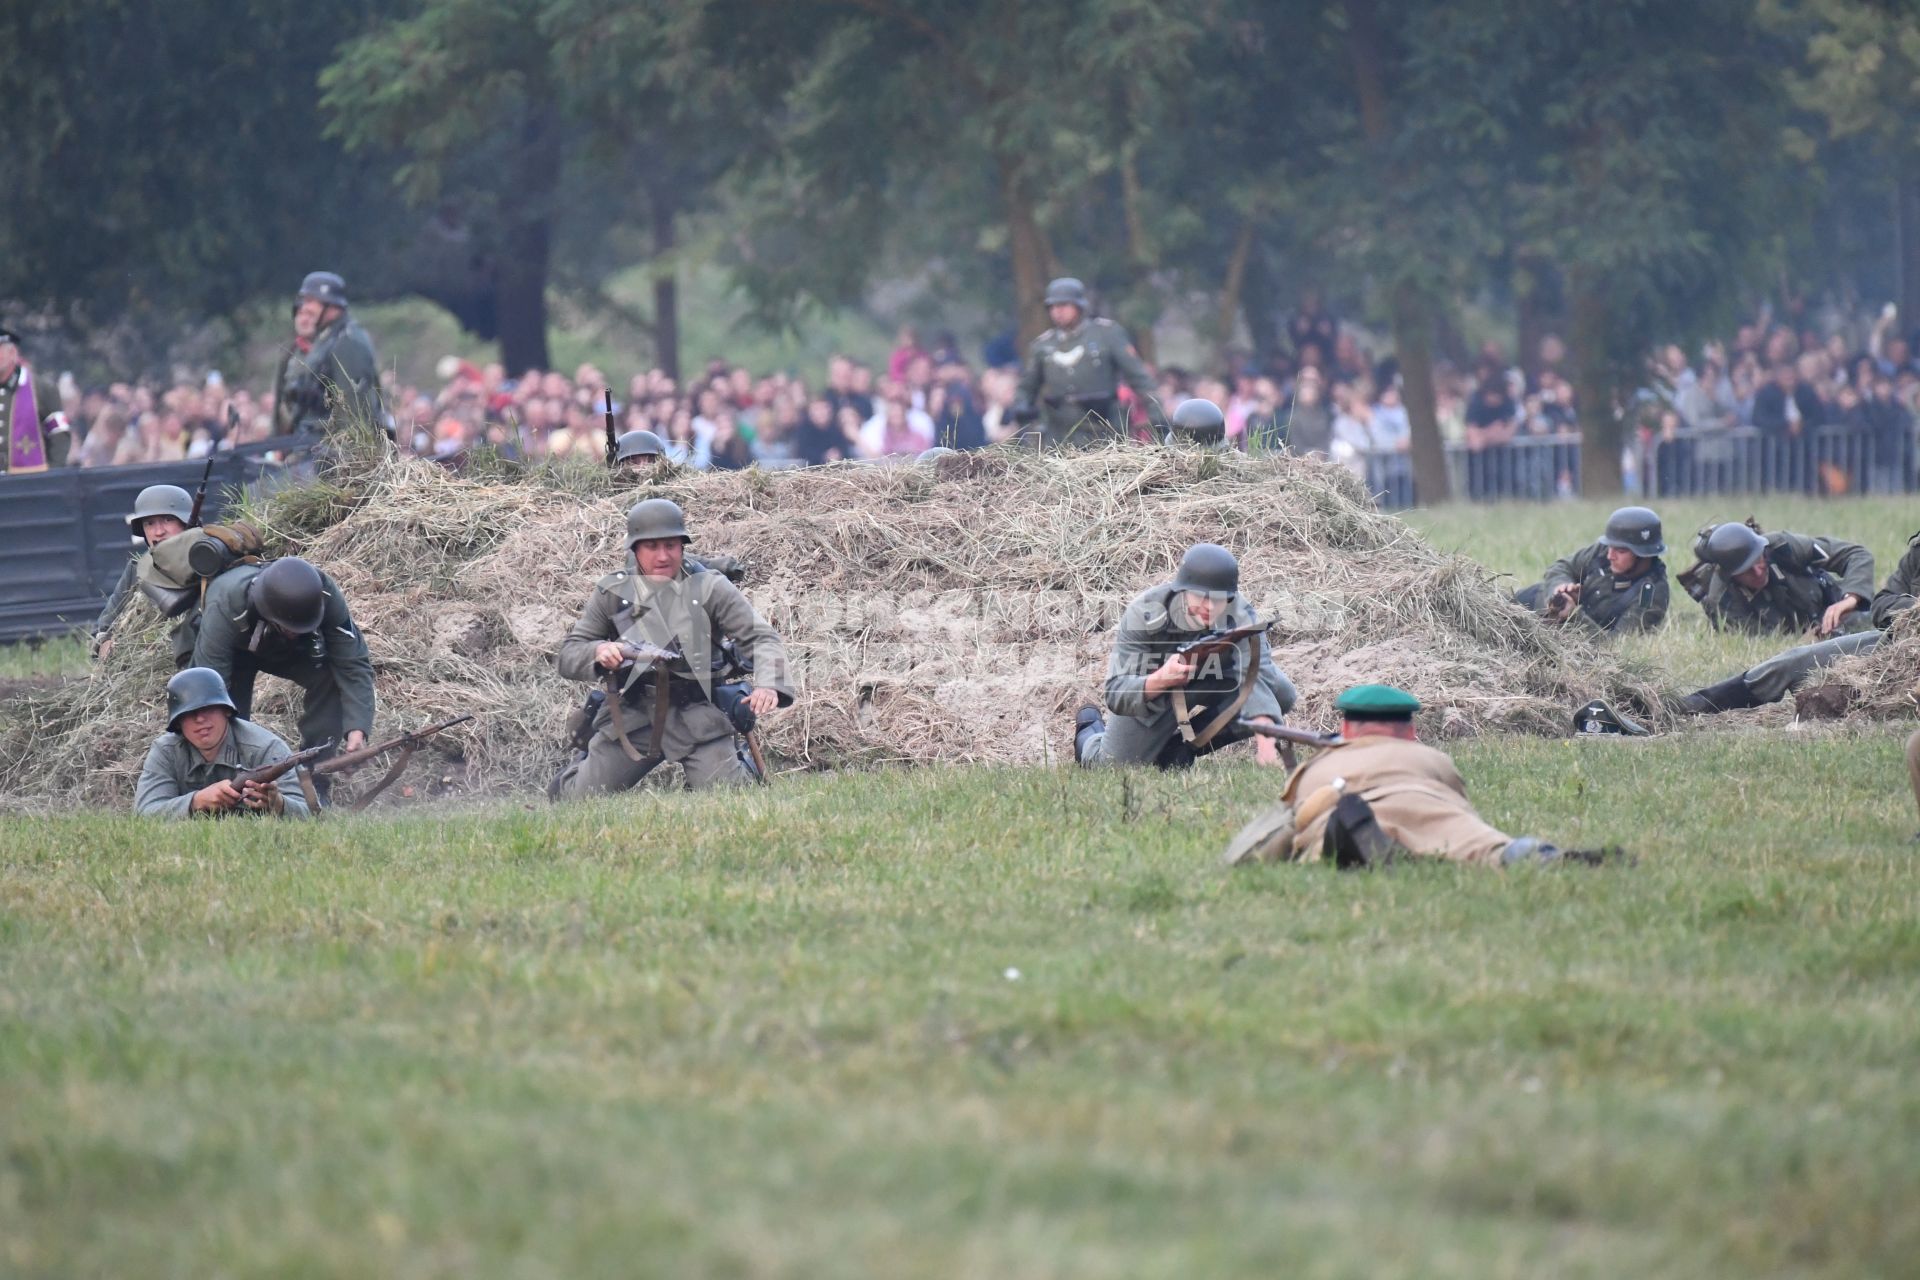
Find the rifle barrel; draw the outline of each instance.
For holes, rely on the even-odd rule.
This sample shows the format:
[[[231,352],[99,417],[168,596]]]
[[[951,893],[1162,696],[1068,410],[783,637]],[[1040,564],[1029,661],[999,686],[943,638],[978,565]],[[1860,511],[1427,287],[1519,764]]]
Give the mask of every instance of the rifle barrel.
[[[1319,748],[1342,745],[1345,740],[1338,735],[1280,725],[1272,725],[1240,720],[1236,725],[1247,732],[1279,741]]]

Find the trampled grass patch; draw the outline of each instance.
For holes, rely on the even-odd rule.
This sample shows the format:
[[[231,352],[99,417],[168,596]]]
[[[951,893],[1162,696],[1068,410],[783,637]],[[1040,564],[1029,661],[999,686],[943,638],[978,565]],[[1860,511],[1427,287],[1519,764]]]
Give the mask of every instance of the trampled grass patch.
[[[1172,776],[972,768],[804,778],[729,796],[647,794],[559,809],[538,805],[304,825],[143,823],[111,816],[8,820],[0,839],[0,1272],[50,1275],[1506,1275],[1899,1274],[1919,1248],[1919,871],[1896,734],[1721,733],[1632,741],[1484,740],[1456,752],[1485,814],[1510,830],[1631,848],[1635,866],[1497,873],[1425,865],[1371,878],[1289,866],[1223,873],[1217,853],[1278,779],[1239,763]]]

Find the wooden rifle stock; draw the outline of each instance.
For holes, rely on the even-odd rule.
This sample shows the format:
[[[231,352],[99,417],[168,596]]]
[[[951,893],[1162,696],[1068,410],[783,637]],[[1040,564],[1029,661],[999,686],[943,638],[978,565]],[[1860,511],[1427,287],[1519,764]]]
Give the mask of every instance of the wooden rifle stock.
[[[231,782],[237,789],[248,783],[263,784],[273,783],[290,771],[306,764],[332,748],[334,744],[330,741],[286,756],[277,761],[238,774]]]
[[[399,750],[399,757],[383,776],[369,790],[357,797],[351,807],[354,812],[363,810],[404,772],[414,753],[431,737],[454,726],[473,720],[473,715],[466,714],[439,722],[327,760],[312,768],[309,772],[323,777],[346,772],[389,752]]]

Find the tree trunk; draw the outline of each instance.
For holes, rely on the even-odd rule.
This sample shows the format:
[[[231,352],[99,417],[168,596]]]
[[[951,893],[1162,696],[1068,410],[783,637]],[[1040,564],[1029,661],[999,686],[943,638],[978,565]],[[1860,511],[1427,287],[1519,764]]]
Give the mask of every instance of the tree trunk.
[[[1416,499],[1423,505],[1443,504],[1451,498],[1450,480],[1437,419],[1437,395],[1433,369],[1431,313],[1425,296],[1417,288],[1404,283],[1396,288],[1391,299],[1391,325],[1402,376],[1402,396],[1410,424],[1410,446]]]
[[[1394,284],[1390,298],[1392,328],[1403,381],[1402,393],[1409,420],[1416,498],[1423,506],[1445,502],[1452,496],[1438,424],[1432,353],[1434,325],[1432,300],[1411,280],[1402,280]],[[1381,39],[1373,0],[1346,0],[1348,42],[1365,134],[1374,153],[1374,164],[1384,170],[1384,150],[1391,128]],[[1394,176],[1383,171],[1379,175],[1383,190],[1392,185]]]
[[[1611,319],[1602,290],[1586,271],[1569,271],[1567,282],[1570,317],[1569,345],[1572,349],[1574,394],[1581,431],[1581,491],[1584,496],[1618,498],[1625,488],[1621,463],[1625,426],[1617,410],[1618,390],[1614,366],[1610,357]]]
[[[1221,292],[1216,322],[1216,364],[1223,370],[1228,367],[1255,231],[1255,218],[1250,214],[1242,224],[1229,260]]]
[[[653,300],[655,362],[664,373],[678,382],[680,375],[680,359],[677,305],[677,277],[673,254],[676,244],[676,212],[671,201],[663,194],[656,192],[652,194],[652,233],[655,268],[652,284]]]
[[[1551,269],[1547,261],[1528,249],[1516,253],[1513,276],[1516,318],[1517,364],[1527,376],[1529,388],[1536,388],[1540,371],[1540,350],[1542,339],[1549,333],[1547,272]]]
[[[1920,158],[1909,154],[1902,163],[1896,181],[1896,277],[1899,311],[1898,324],[1901,335],[1910,335],[1920,328]]]
[[[1263,370],[1271,367],[1274,358],[1281,350],[1280,329],[1276,319],[1278,312],[1277,287],[1264,250],[1256,237],[1252,244],[1244,275],[1242,312],[1248,328],[1250,341],[1257,365]]]
[[[1014,161],[1002,160],[1000,164],[1001,188],[1008,228],[1018,328],[1018,341],[1021,350],[1049,326],[1041,299],[1052,268],[1052,253],[1032,202],[1025,191]]]
[[[497,319],[502,362],[511,376],[517,377],[529,370],[546,370],[551,367],[547,336],[547,308],[545,294],[550,254],[550,226],[545,216],[511,227],[504,238],[503,252],[496,266]]]

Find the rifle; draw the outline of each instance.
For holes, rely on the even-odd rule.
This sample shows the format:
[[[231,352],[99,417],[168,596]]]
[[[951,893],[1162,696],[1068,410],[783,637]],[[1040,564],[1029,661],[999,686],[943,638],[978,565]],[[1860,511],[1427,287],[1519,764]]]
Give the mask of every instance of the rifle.
[[[333,743],[329,741],[289,755],[281,759],[237,774],[230,782],[236,791],[243,791],[247,784],[271,785],[288,772],[297,769],[332,749]],[[312,804],[312,796],[309,790],[309,803]]]
[[[1250,734],[1268,738],[1277,742],[1283,762],[1290,772],[1297,767],[1297,758],[1291,746],[1298,745],[1321,749],[1343,745],[1345,740],[1337,734],[1325,734],[1310,730],[1238,720],[1236,727]]]
[[[1236,647],[1239,642],[1257,635],[1263,637],[1270,632],[1277,623],[1268,621],[1225,630],[1210,632],[1176,650],[1174,656],[1192,659],[1197,662]]]
[[[617,464],[618,441],[611,388],[603,388],[605,399],[604,423],[606,442],[606,461],[609,468],[613,468]]]
[[[356,812],[363,810],[384,790],[402,774],[414,753],[431,737],[452,727],[473,720],[473,715],[467,714],[448,719],[324,761],[309,770],[314,776],[328,776],[353,770],[363,764],[391,751],[401,750],[400,757],[374,786],[355,800],[349,810]]]

